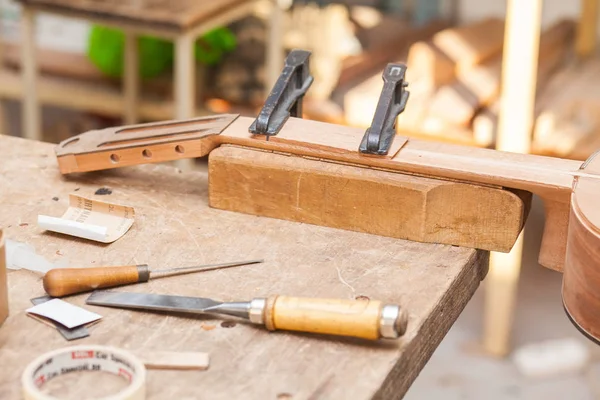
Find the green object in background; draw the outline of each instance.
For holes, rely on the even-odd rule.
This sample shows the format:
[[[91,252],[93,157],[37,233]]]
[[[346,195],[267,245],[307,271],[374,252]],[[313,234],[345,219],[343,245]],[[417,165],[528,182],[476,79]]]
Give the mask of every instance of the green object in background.
[[[237,43],[235,35],[227,28],[217,28],[203,35],[195,46],[195,58],[200,62],[209,65],[213,65],[217,64],[225,53],[233,51],[236,47]]]
[[[110,77],[119,78],[123,75],[125,35],[121,30],[99,26],[93,26],[88,41],[88,57],[103,73]],[[174,58],[174,46],[171,42],[152,37],[143,36],[139,37],[139,73],[142,79],[151,78],[161,74],[173,64]],[[226,52],[234,50],[237,44],[235,36],[228,28],[217,28],[203,35],[195,45],[195,57],[198,62],[209,65],[217,64]]]

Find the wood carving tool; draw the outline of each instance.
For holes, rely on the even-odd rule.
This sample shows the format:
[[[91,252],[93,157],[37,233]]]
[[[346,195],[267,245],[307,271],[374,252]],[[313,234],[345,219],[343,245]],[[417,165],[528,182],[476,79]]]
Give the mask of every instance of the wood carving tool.
[[[408,316],[404,309],[397,305],[385,304],[379,301],[305,298],[278,296],[273,296],[266,298],[256,298],[247,302],[221,302],[206,298],[175,296],[144,293],[136,293],[105,291],[94,291],[86,301],[87,304],[120,308],[157,311],[166,311],[193,314],[210,314],[234,316],[248,320],[255,324],[263,325],[269,330],[285,330],[354,337],[373,340],[383,338],[396,339],[406,332]]]
[[[261,263],[265,260],[250,260],[216,264],[158,270],[154,270],[145,264],[129,266],[98,267],[90,268],[59,268],[48,271],[43,278],[43,285],[45,290],[50,296],[59,297],[94,290],[100,288],[106,288],[130,284],[145,282],[151,279],[161,278],[186,274],[253,264]]]
[[[283,71],[256,120],[228,114],[181,121],[171,121],[114,128],[83,133],[57,145],[56,153],[60,171],[64,174],[99,170],[192,157],[204,157],[220,145],[233,145],[314,160],[327,165],[345,165],[368,172],[371,190],[364,193],[367,198],[385,188],[389,174],[417,176],[432,179],[464,183],[483,188],[496,187],[539,196],[544,202],[546,221],[538,260],[545,267],[564,272],[563,299],[565,308],[577,327],[588,336],[600,342],[600,212],[595,202],[600,189],[600,158],[596,152],[585,163],[557,158],[511,153],[414,139],[394,134],[393,126],[407,99],[405,88],[403,64],[389,64],[384,73],[384,87],[371,126],[366,132],[357,128],[304,120],[294,111],[301,109],[302,98],[309,85],[306,74],[309,53],[297,50],[290,53]],[[313,223],[346,228],[354,219],[369,218],[404,206],[401,201],[390,200],[379,209],[368,208],[368,199],[359,207],[347,207],[342,216],[331,222],[334,217],[325,213]],[[301,204],[312,200],[302,191],[298,180],[298,185],[278,185],[278,192],[278,207],[299,215],[298,220],[302,218]],[[484,227],[465,222],[461,227],[464,236],[476,236]],[[255,215],[268,215],[273,207],[257,204],[250,208]],[[298,172],[289,164],[280,167],[282,175],[288,177]],[[335,202],[346,193],[341,190],[329,196]],[[438,242],[461,245],[452,236]],[[220,208],[237,210],[230,200]],[[423,229],[422,225],[412,222],[411,230]],[[346,204],[357,204],[356,198],[346,198]],[[496,249],[490,246],[486,250],[509,251],[505,246]],[[528,206],[523,206],[523,223],[526,217]],[[262,191],[265,180],[272,179],[269,174],[260,183]],[[502,223],[501,212],[494,218]],[[321,187],[329,188],[328,182],[321,182]],[[428,214],[421,219],[436,218]],[[434,212],[446,213],[446,209]]]

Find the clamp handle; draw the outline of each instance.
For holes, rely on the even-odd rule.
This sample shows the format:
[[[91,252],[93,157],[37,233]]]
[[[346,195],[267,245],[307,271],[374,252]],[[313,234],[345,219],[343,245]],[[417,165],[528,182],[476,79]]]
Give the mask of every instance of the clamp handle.
[[[309,71],[309,62],[310,52],[302,50],[292,50],[286,59],[283,70],[266,100],[257,118],[249,128],[249,132],[256,134],[266,135],[267,139],[272,136],[276,135],[290,116],[297,117],[302,117],[302,100],[308,89],[314,80]]]
[[[404,89],[409,85],[405,81],[406,65],[390,63],[386,67],[383,73],[383,79],[384,83],[371,126],[366,131],[358,151],[364,154],[381,155],[387,155],[390,149],[396,134],[395,128],[397,116],[404,111],[409,97],[409,92]]]

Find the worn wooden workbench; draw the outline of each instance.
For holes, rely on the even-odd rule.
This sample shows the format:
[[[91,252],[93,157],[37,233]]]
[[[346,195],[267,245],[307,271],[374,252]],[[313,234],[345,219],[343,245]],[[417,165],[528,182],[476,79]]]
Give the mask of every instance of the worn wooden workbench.
[[[413,242],[210,209],[207,204],[207,175],[201,172],[182,173],[171,167],[152,165],[65,178],[59,174],[52,145],[0,136],[0,224],[9,239],[28,243],[50,261],[64,261],[73,267],[146,263],[158,268],[242,259],[265,258],[265,264],[164,279],[127,287],[128,291],[208,296],[224,300],[243,300],[271,294],[348,298],[363,296],[404,305],[410,312],[408,333],[399,341],[373,342],[280,332],[270,333],[258,327],[241,323],[221,325],[222,320],[149,313],[85,306],[105,317],[100,323],[90,328],[91,336],[76,342],[117,346],[139,354],[149,349],[203,351],[210,353],[212,363],[207,371],[149,371],[147,387],[148,399],[221,399],[244,398],[271,399],[337,399],[400,398],[407,390],[472,295],[487,271],[487,253],[470,249]],[[48,351],[69,345],[55,330],[26,316],[24,310],[30,306],[30,298],[44,294],[39,276],[25,270],[9,272],[10,317],[0,328],[0,399],[19,398],[22,369],[35,357]],[[130,231],[114,244],[104,245],[41,231],[36,224],[38,214],[58,216],[66,210],[69,192],[135,206],[136,220]],[[71,378],[68,392],[78,399],[100,385],[94,380],[83,386]],[[109,196],[94,196],[100,186],[113,189]],[[83,306],[86,294],[67,299],[72,303]]]

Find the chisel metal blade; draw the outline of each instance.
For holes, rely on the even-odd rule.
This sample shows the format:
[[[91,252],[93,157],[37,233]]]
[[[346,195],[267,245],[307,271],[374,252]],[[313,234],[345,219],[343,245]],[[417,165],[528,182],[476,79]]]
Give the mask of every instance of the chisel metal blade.
[[[177,296],[140,293],[105,291],[94,291],[86,301],[86,304],[123,308],[163,311],[171,311],[193,313],[205,313],[207,309],[218,306],[223,303],[206,298]]]

